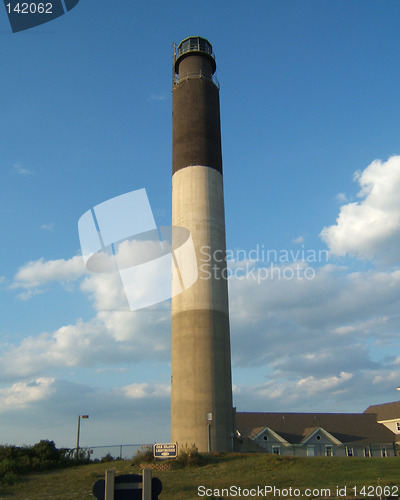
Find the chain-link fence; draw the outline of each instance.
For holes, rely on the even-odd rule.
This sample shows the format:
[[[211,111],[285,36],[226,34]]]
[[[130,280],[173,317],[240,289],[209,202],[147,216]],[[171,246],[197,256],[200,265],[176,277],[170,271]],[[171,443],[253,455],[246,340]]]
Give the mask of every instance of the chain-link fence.
[[[88,447],[84,447],[80,449],[90,454],[90,460],[96,460],[94,459],[100,460],[111,456],[112,458],[129,459],[133,458],[137,453],[138,451],[146,449],[153,446],[152,444],[122,444],[118,445],[94,446]]]

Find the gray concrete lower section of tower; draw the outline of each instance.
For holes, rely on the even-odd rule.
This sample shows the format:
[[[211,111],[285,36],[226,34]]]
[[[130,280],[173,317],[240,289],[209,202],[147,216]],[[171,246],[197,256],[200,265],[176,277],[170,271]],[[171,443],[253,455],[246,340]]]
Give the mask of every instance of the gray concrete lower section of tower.
[[[172,378],[172,442],[178,442],[179,448],[194,445],[201,451],[232,451],[231,437],[232,429],[232,401],[226,379],[228,371],[227,360],[230,354],[226,352],[226,345],[229,340],[229,320],[227,314],[218,311],[202,310],[195,310],[176,314],[172,318],[175,345],[172,360],[174,368]],[[211,415],[213,420],[207,421],[207,415]]]
[[[179,448],[195,445],[201,451],[216,451],[223,452],[232,451],[233,421],[230,342],[227,282],[223,275],[226,264],[223,258],[226,250],[222,175],[216,169],[198,165],[179,169],[173,176],[172,210],[172,222],[174,226],[183,226],[190,230],[194,245],[198,264],[199,277],[195,284],[172,299],[172,338],[171,417],[171,440],[178,443]]]

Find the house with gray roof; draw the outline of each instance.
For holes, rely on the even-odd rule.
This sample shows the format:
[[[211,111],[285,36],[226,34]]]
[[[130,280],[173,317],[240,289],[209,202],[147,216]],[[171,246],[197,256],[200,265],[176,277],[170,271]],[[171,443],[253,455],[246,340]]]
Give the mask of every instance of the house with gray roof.
[[[400,442],[400,401],[387,403],[369,406],[364,413],[371,413],[376,415],[377,422],[383,425],[393,432],[395,435],[396,442]]]
[[[267,452],[282,455],[307,456],[336,456],[377,457],[396,456],[396,435],[384,425],[378,423],[376,413],[370,412],[359,414],[335,413],[263,413],[237,412],[235,416],[235,424],[236,430],[235,447],[237,451],[248,451]]]

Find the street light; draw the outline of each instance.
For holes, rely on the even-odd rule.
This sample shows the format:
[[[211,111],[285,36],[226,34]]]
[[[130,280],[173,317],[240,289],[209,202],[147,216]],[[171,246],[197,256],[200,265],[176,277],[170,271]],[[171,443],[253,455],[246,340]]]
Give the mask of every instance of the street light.
[[[89,415],[79,415],[78,418],[77,435],[76,453],[76,459],[78,459],[79,448],[80,430],[80,419],[88,419],[89,417]]]

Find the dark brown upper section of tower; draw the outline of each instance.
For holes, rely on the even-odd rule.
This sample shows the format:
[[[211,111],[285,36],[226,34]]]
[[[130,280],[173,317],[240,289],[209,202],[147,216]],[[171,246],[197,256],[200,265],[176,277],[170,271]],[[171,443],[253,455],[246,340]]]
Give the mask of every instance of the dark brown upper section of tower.
[[[182,168],[199,165],[211,167],[222,173],[221,137],[220,122],[219,89],[213,78],[216,67],[211,45],[208,41],[199,37],[191,37],[179,43],[178,56],[173,67],[176,74],[173,89],[173,174]]]

